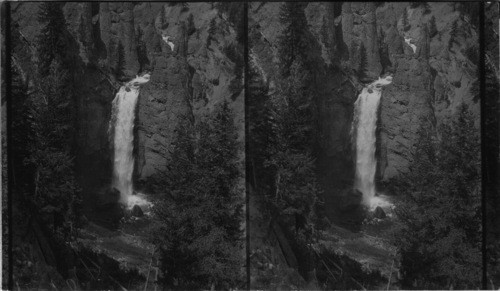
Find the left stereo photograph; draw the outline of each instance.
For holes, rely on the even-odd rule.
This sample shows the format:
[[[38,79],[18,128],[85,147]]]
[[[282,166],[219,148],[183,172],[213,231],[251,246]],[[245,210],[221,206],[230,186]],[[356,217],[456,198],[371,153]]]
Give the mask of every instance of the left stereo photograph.
[[[245,71],[245,4],[229,2],[143,2],[12,2],[2,4],[2,63],[3,259],[3,289],[57,289],[86,290],[239,289],[246,288],[245,137],[244,75]]]

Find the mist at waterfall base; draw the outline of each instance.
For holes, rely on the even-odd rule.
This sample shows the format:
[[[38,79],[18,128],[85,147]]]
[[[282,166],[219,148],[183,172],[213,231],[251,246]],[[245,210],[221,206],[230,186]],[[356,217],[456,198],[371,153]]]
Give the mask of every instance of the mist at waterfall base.
[[[146,74],[136,78],[120,88],[112,103],[113,116],[110,125],[114,128],[113,145],[114,151],[113,174],[113,179],[112,186],[120,191],[120,203],[131,209],[135,204],[143,208],[148,208],[153,205],[147,200],[145,195],[140,193],[134,193],[132,179],[135,159],[133,155],[134,143],[134,129],[136,109],[140,88],[140,86],[148,82],[150,78],[150,74]]]
[[[388,208],[393,206],[384,195],[377,195],[375,184],[375,176],[377,167],[376,152],[376,135],[378,110],[382,94],[382,86],[389,85],[392,81],[391,75],[384,78],[380,78],[363,89],[355,103],[354,125],[356,144],[356,161],[355,188],[359,190],[362,194],[362,204],[372,210],[379,206],[383,208]]]

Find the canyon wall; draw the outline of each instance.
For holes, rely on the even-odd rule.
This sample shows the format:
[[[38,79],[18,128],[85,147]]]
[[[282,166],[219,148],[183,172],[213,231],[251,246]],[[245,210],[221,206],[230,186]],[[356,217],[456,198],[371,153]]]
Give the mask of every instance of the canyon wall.
[[[81,3],[69,2],[62,4],[67,25],[66,38],[74,68],[74,86],[77,117],[76,155],[77,171],[85,194],[91,196],[108,186],[111,180],[112,152],[108,129],[111,112],[111,103],[119,87],[126,81],[143,72],[151,72],[151,81],[141,89],[137,110],[136,133],[136,157],[135,178],[139,188],[144,188],[155,174],[166,170],[177,124],[182,117],[195,121],[203,120],[220,103],[227,100],[233,110],[240,141],[244,139],[244,99],[243,79],[236,69],[235,54],[243,54],[242,48],[238,46],[234,25],[228,19],[228,15],[211,3],[187,3],[87,2]],[[16,65],[28,76],[35,71],[34,49],[41,25],[37,19],[40,3],[12,3],[12,25],[19,25],[20,34],[19,47],[13,50],[13,56],[17,61]],[[173,48],[162,37],[168,36]]]
[[[310,35],[308,45],[317,70],[313,87],[316,93],[318,125],[317,145],[318,149],[318,172],[325,190],[325,200],[329,203],[334,203],[335,197],[353,185],[354,173],[354,151],[350,133],[353,115],[353,105],[362,87],[382,75],[393,74],[393,83],[383,89],[379,121],[377,154],[379,158],[377,178],[380,188],[387,182],[408,172],[413,159],[414,147],[418,137],[418,131],[423,121],[429,121],[436,126],[448,119],[460,104],[465,103],[477,114],[479,123],[479,103],[472,89],[477,78],[478,48],[478,32],[473,19],[474,11],[454,3],[432,3],[412,4],[408,2],[390,3],[361,2],[347,3],[307,3],[304,10]],[[249,29],[258,31],[260,35],[251,39],[250,62],[267,80],[271,87],[277,75],[277,45],[282,29],[279,18],[281,3],[252,3],[249,8],[250,20]],[[363,58],[365,62],[364,74],[359,74]],[[415,52],[409,44],[417,46]]]
[[[408,172],[413,156],[414,147],[422,120],[438,125],[454,113],[458,105],[465,103],[479,115],[479,104],[472,92],[477,73],[477,33],[470,9],[464,9],[462,4],[448,3],[411,4],[406,2],[390,3],[326,3],[316,2],[305,5],[304,12],[308,24],[307,35],[309,58],[316,70],[311,87],[315,92],[317,125],[316,148],[319,178],[325,190],[325,201],[334,204],[336,197],[352,186],[354,177],[354,151],[350,132],[353,116],[353,104],[364,85],[384,74],[393,74],[394,82],[384,89],[380,111],[377,154],[379,158],[377,177],[379,186]],[[234,48],[237,42],[235,29],[228,20],[228,16],[209,3],[174,4],[121,2],[85,3],[70,2],[63,5],[67,26],[66,38],[75,68],[74,79],[78,134],[75,141],[78,145],[77,160],[81,183],[91,193],[110,183],[111,171],[111,148],[108,131],[112,100],[116,91],[125,80],[145,71],[152,72],[152,80],[141,91],[137,114],[135,175],[139,188],[144,188],[155,174],[165,170],[179,117],[200,120],[223,100],[228,100],[234,109],[241,141],[244,137],[244,108],[241,72],[235,72]],[[278,75],[277,41],[283,28],[279,19],[281,3],[255,3],[249,3],[250,62],[268,83],[271,93]],[[29,78],[36,61],[33,56],[36,37],[41,31],[37,16],[39,3],[12,3],[13,25],[20,25],[20,36],[14,51],[14,63]],[[363,76],[359,74],[363,59],[366,63]],[[117,78],[116,69],[123,69],[123,76]],[[165,42],[163,36],[173,43],[173,48]]]

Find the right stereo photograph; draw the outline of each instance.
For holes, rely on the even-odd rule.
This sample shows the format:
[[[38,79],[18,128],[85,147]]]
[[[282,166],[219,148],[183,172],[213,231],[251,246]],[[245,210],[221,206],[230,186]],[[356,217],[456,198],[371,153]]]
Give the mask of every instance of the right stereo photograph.
[[[498,46],[498,2],[249,2],[248,7],[248,51],[246,112],[247,128],[247,176],[250,289],[378,290],[407,289],[495,289],[500,287],[500,199],[497,192],[499,147],[498,106],[499,93]]]

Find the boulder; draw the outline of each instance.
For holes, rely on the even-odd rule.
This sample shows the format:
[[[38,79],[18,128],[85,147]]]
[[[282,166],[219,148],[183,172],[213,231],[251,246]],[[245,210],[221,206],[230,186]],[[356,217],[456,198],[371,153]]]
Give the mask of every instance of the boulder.
[[[387,217],[385,211],[379,206],[377,206],[374,212],[374,217],[380,219],[385,219]]]
[[[131,216],[137,217],[141,217],[144,216],[143,210],[137,205],[134,205],[131,211]]]

